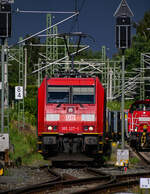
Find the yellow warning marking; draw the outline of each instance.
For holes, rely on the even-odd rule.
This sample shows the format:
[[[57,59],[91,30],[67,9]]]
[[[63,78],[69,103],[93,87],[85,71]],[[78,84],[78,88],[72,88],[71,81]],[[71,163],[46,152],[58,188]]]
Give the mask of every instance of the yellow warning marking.
[[[113,147],[116,147],[117,145],[116,141],[115,143],[114,141],[112,144]]]
[[[0,170],[0,176],[2,176],[4,172],[4,169],[2,167]]]
[[[42,134],[58,134],[58,132],[42,132]]]

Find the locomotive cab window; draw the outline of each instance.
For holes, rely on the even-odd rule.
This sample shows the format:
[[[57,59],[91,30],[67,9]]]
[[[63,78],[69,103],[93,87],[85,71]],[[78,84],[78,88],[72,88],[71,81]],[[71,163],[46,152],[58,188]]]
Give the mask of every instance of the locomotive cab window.
[[[132,113],[134,112],[132,111],[150,111],[150,105],[148,102],[147,104],[145,103],[143,104],[136,104],[132,105],[132,106],[129,112]]]
[[[62,87],[58,86],[60,87],[55,86],[55,87],[48,86],[48,96],[47,100],[48,98],[48,103],[69,103],[69,89],[70,91],[69,87]]]
[[[94,104],[95,100],[95,91],[94,87],[73,87],[72,90],[72,100],[74,104]]]

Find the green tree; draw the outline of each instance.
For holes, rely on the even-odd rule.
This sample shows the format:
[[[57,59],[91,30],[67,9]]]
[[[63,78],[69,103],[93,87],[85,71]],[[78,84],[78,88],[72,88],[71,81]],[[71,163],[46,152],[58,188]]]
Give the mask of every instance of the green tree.
[[[150,10],[146,12],[145,12],[144,16],[142,20],[138,22],[138,24],[136,23],[135,25],[134,23],[134,27],[136,28],[136,34],[141,36],[145,38],[144,39],[149,41],[150,39],[150,31],[147,29],[150,28]]]

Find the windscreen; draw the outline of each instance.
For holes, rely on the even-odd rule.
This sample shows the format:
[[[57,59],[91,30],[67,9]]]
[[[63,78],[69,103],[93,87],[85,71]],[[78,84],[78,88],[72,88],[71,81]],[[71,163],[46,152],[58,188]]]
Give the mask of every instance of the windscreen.
[[[76,104],[94,104],[95,102],[95,87],[93,86],[89,87],[91,86],[48,86],[48,90],[47,101],[49,103],[57,103]]]
[[[136,104],[132,105],[131,109],[130,107],[130,112],[137,111],[150,111],[150,103],[142,103],[144,104],[139,103],[141,104]]]
[[[94,98],[95,100],[94,95],[95,97],[94,92],[94,87],[73,87],[72,90],[72,100],[74,104],[94,104]]]
[[[48,103],[69,103],[69,94],[70,88],[68,87],[59,87],[61,86],[57,87],[58,86],[54,87],[48,86]]]

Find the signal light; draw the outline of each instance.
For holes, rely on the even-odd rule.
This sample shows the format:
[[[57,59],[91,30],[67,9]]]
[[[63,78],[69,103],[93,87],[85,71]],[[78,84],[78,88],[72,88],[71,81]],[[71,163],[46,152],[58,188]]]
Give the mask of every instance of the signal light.
[[[6,38],[11,37],[11,5],[7,3],[3,4],[0,4],[0,38]]]

